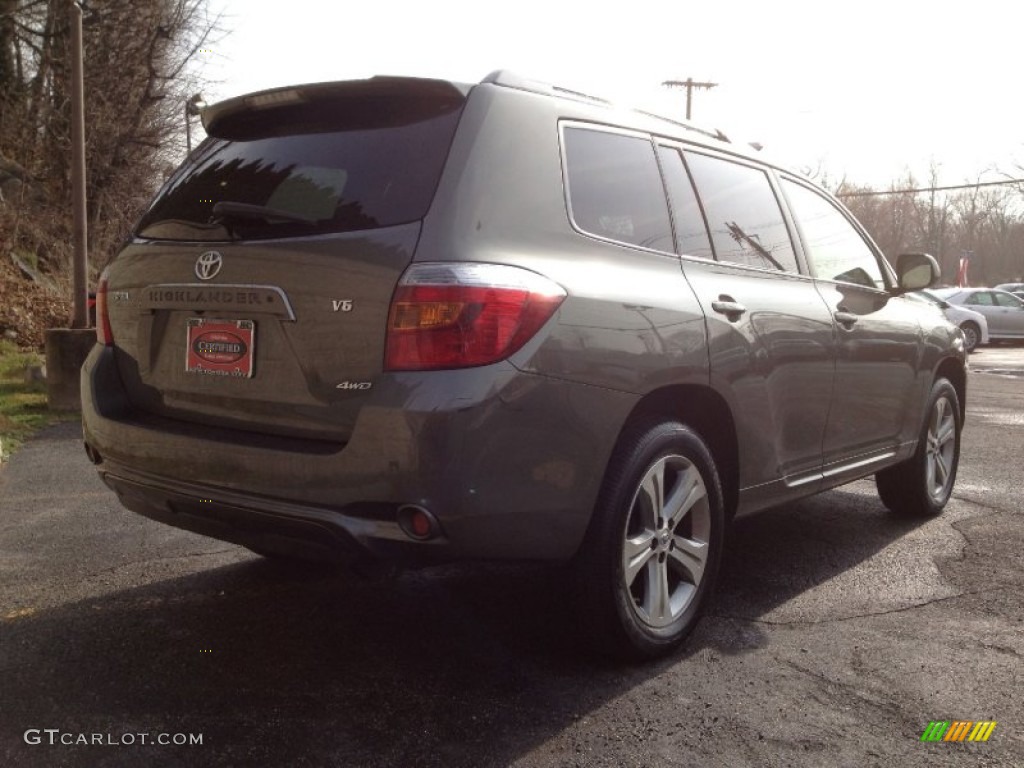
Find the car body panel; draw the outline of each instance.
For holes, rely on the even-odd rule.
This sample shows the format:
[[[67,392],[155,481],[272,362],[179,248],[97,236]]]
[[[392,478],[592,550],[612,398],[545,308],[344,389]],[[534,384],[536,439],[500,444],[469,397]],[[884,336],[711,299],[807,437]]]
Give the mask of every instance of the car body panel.
[[[608,466],[623,433],[639,420],[703,418],[704,435],[720,454],[739,512],[754,511],[865,475],[903,460],[915,450],[931,384],[941,367],[964,372],[962,334],[938,315],[882,289],[863,289],[811,278],[788,206],[780,203],[797,260],[792,272],[759,269],[619,242],[582,231],[572,214],[562,142],[566,124],[638,136],[649,143],[689,147],[762,167],[777,193],[776,165],[690,127],[591,101],[487,81],[477,86],[427,87],[429,91],[466,96],[432,199],[422,219],[384,227],[237,242],[133,240],[109,271],[108,302],[115,346],[96,346],[82,370],[83,430],[91,459],[127,507],[168,523],[265,550],[325,550],[345,559],[363,554],[412,561],[454,558],[569,559],[583,542]],[[501,362],[462,369],[396,372],[383,364],[394,287],[409,265],[437,262],[498,264],[531,271],[560,286],[566,297],[530,340]],[[185,372],[187,320],[196,316],[255,321],[255,376],[218,380]],[[409,504],[427,510],[437,520],[437,535],[421,542],[402,530],[397,513]],[[213,249],[222,257],[221,272],[204,281],[198,260]],[[841,307],[858,317],[851,331],[835,321]],[[417,86],[387,79],[386,89],[409,93]],[[227,120],[245,99],[214,111]],[[740,304],[742,312],[716,309],[722,302]],[[714,418],[694,412],[714,402]]]
[[[988,323],[984,315],[964,306],[950,303],[937,294],[932,290],[924,290],[908,294],[908,298],[918,298],[923,302],[927,303],[939,309],[948,320],[962,329],[965,323],[969,323],[978,329],[978,345],[985,345],[989,343]]]
[[[788,484],[819,480],[822,468],[822,448],[835,376],[835,334],[830,314],[810,278],[798,279],[776,272],[694,259],[684,262],[686,275],[706,311],[712,387],[727,399],[738,429],[745,437],[740,446],[740,483],[741,507],[744,511],[760,497],[771,505],[789,496]],[[727,315],[713,309],[722,296],[745,307],[743,314]]]
[[[602,479],[593,467],[605,465],[621,421],[637,401],[636,396],[597,387],[587,387],[522,372],[506,362],[467,371],[386,374],[368,396],[348,440],[343,443],[260,434],[235,429],[210,427],[200,430],[171,418],[141,412],[133,406],[120,380],[112,349],[96,346],[83,367],[85,439],[102,455],[101,473],[150,489],[150,502],[160,507],[159,487],[172,486],[180,493],[237,505],[246,497],[281,515],[309,519],[301,510],[317,510],[319,524],[346,531],[370,549],[376,540],[405,539],[394,525],[395,510],[406,503],[443,511],[444,538],[433,547],[450,556],[566,558],[574,552],[583,534]]]
[[[921,316],[916,305],[901,297],[894,297],[883,291],[855,285],[819,280],[815,284],[833,314],[842,310],[856,317],[850,326],[836,323],[836,382],[823,450],[825,467],[845,462],[853,456],[893,456],[904,444],[915,441],[920,427],[920,403],[930,385],[930,373],[923,359]]]
[[[388,304],[400,275],[411,260],[420,226],[414,224],[365,232],[244,244],[134,242],[125,249],[109,282],[111,322],[116,329],[118,369],[134,407],[166,417],[283,434],[345,440],[369,391],[352,385],[372,384],[381,373]],[[202,375],[186,371],[186,324],[194,318],[254,321],[255,368],[251,377]],[[204,252],[221,255],[223,267],[215,278],[205,281],[196,278],[196,262]]]

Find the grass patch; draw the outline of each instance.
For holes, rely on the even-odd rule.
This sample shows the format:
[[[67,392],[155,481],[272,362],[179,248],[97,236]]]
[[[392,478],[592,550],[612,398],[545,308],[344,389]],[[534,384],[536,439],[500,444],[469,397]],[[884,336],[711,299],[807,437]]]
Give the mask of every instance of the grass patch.
[[[44,361],[42,354],[20,350],[10,342],[0,340],[0,463],[5,462],[21,444],[36,431],[51,424],[78,417],[74,414],[51,412],[47,404],[46,386],[44,381],[26,381],[25,373],[31,366],[42,365]]]

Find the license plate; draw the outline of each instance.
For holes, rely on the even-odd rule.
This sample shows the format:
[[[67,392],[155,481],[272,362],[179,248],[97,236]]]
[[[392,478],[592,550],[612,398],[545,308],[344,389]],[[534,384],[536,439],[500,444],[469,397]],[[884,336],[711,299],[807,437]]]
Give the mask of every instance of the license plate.
[[[200,318],[190,318],[187,322],[187,339],[186,372],[201,374],[248,378],[253,376],[255,332],[253,320],[219,320]]]

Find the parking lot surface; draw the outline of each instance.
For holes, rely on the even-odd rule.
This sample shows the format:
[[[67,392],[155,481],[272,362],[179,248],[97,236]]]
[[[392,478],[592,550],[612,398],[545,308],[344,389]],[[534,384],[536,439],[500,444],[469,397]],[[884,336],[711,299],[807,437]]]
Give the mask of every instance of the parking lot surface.
[[[457,565],[370,582],[322,570],[276,565],[240,549],[153,523],[122,509],[88,465],[75,424],[57,425],[26,444],[0,476],[0,764],[24,766],[253,765],[326,766],[1024,766],[1024,520],[1020,509],[1024,445],[1024,346],[998,346],[973,354],[960,473],[953,500],[940,518],[922,523],[889,516],[868,480],[735,522],[720,588],[710,611],[680,656],[647,666],[616,666],[583,651],[563,568],[534,565]],[[921,742],[931,721],[997,722],[986,743]]]

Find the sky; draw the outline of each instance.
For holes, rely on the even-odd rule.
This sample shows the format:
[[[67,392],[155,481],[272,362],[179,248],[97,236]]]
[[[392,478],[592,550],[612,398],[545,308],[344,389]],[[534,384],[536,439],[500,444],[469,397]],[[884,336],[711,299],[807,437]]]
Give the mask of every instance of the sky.
[[[663,81],[692,79],[719,84],[693,95],[693,121],[725,131],[734,141],[759,141],[771,157],[817,177],[885,187],[912,172],[923,185],[934,163],[940,185],[1024,176],[1024,4],[1008,0],[973,0],[969,3],[865,0],[846,2],[781,0],[696,2],[537,0],[497,3],[432,0],[359,3],[300,0],[209,0],[226,33],[197,56],[202,73],[215,82],[203,92],[208,103],[264,88],[306,82],[360,78],[381,74],[440,78],[473,83],[497,68],[679,118],[685,117],[685,92],[662,87]]]

